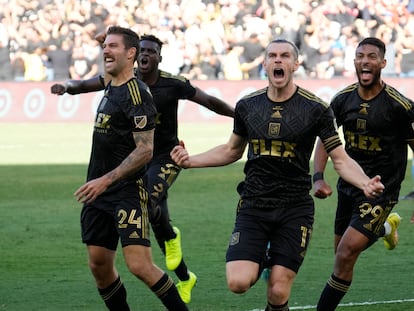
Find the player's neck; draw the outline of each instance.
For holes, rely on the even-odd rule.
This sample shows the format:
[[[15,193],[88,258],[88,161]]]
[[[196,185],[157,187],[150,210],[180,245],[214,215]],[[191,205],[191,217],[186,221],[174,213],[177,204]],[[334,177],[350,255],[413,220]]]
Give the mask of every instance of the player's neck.
[[[148,86],[152,86],[153,85],[158,81],[159,75],[159,70],[157,69],[147,73],[140,73],[140,77]]]
[[[134,70],[130,68],[125,68],[125,69],[115,76],[112,76],[111,86],[119,86],[124,84],[134,77]]]
[[[360,97],[364,100],[370,100],[374,98],[380,93],[384,86],[384,82],[381,80],[377,83],[375,83],[375,84],[368,87],[364,87],[360,85],[359,85],[358,89],[358,93]]]
[[[296,92],[297,86],[292,82],[291,82],[285,86],[280,88],[273,86],[269,85],[267,93],[269,99],[275,102],[282,102],[287,100],[292,97],[295,92]]]

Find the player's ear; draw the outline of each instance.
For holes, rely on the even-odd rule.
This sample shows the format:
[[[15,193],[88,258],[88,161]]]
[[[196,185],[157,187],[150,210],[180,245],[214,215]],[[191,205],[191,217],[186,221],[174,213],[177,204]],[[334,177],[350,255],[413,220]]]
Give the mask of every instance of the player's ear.
[[[162,62],[162,56],[160,54],[159,58],[159,62]]]
[[[128,51],[128,59],[129,59],[133,58],[135,63],[136,59],[137,61],[138,52],[136,47],[131,47]]]

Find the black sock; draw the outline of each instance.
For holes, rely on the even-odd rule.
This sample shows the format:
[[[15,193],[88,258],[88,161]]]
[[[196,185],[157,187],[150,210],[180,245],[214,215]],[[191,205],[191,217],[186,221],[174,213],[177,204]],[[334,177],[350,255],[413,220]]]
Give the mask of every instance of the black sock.
[[[186,305],[181,299],[173,281],[169,276],[165,273],[161,278],[155,285],[150,288],[157,296],[162,302],[167,309],[171,311],[189,311]]]
[[[347,292],[351,284],[351,281],[342,280],[336,277],[332,274],[327,282],[325,287],[321,294],[317,307],[317,311],[328,311],[335,310],[338,305]]]
[[[273,305],[268,302],[266,307],[265,310],[266,311],[289,311],[289,309],[288,302],[282,305]]]
[[[178,277],[180,281],[185,281],[189,279],[190,277],[188,271],[188,269],[184,261],[184,259],[183,258],[178,266],[174,271],[177,276]]]
[[[119,277],[118,277],[115,282],[108,286],[107,288],[101,289],[97,288],[101,297],[104,301],[108,309],[112,311],[130,311],[127,301],[127,295],[126,290],[124,286]]]

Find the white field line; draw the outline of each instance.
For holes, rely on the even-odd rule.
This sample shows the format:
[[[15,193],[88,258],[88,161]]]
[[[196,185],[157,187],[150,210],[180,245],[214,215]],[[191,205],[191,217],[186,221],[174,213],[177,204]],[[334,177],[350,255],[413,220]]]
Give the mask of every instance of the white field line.
[[[375,305],[388,304],[392,304],[410,302],[414,302],[414,298],[410,299],[391,300],[387,301],[379,301],[359,302],[352,302],[344,304],[339,304],[340,307],[349,307],[358,306]],[[312,306],[308,305],[310,306],[290,306],[289,309],[292,310],[301,310],[316,309],[316,306]],[[250,310],[253,311],[265,311],[262,309],[253,309],[255,310]]]

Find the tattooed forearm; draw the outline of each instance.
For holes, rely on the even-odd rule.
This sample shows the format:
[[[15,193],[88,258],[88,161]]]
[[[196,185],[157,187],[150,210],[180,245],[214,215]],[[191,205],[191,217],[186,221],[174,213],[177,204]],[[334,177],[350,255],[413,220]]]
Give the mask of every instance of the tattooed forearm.
[[[106,174],[112,183],[116,181],[127,177],[135,172],[141,168],[151,160],[153,152],[153,144],[154,130],[149,131],[133,133],[136,147],[122,163],[118,167],[111,171]]]

